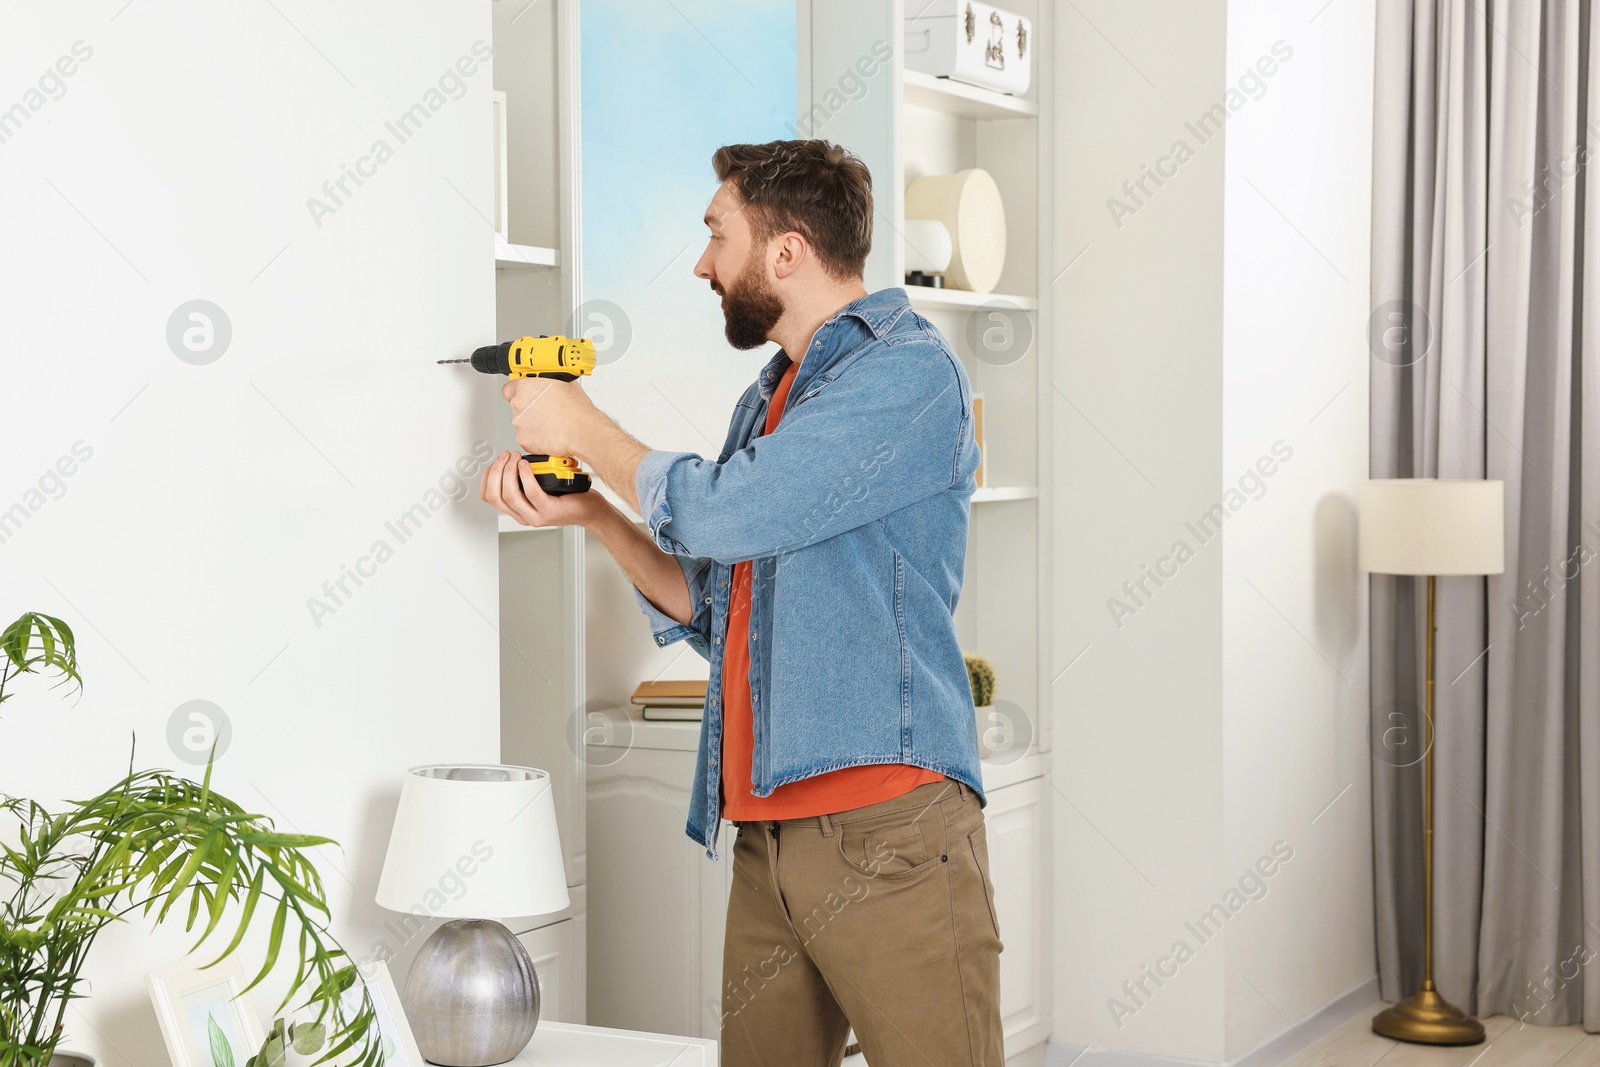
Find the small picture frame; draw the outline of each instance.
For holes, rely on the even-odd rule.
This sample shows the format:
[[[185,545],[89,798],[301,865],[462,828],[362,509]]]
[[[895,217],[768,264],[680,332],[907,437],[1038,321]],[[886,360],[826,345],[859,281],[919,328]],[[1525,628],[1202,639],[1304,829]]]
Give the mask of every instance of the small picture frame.
[[[402,1001],[386,962],[379,960],[362,964],[358,970],[376,1013],[382,1051],[384,1067],[427,1067],[427,1062],[422,1057],[404,1012]],[[361,989],[354,986],[343,994],[341,1005],[348,1017],[359,1011],[361,1004]]]
[[[179,965],[146,975],[146,981],[172,1065],[176,1067],[241,1067],[260,1050],[266,1036],[249,995],[241,995],[248,983],[237,957],[232,955],[205,969],[192,965]]]
[[[973,426],[975,442],[979,453],[979,463],[975,473],[976,487],[981,488],[988,486],[987,477],[984,432],[984,395],[980,393],[972,393]]]

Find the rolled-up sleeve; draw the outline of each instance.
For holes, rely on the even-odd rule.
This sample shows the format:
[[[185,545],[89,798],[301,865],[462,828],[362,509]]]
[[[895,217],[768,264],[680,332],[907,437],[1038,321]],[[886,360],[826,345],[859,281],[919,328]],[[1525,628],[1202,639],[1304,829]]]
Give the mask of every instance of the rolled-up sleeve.
[[[680,555],[688,554],[668,538],[664,543],[660,530],[671,520],[671,511],[667,496],[668,471],[676,460],[685,457],[700,458],[697,454],[656,450],[652,450],[641,459],[636,473],[635,488],[641,514],[653,540],[664,550]]]
[[[667,615],[650,602],[637,587],[632,587],[635,597],[649,624],[654,642],[662,647],[683,639],[705,659],[710,660],[711,595],[709,590],[714,568],[710,559],[700,557],[674,556],[676,561],[683,572],[688,586],[693,613],[689,623],[685,625]]]

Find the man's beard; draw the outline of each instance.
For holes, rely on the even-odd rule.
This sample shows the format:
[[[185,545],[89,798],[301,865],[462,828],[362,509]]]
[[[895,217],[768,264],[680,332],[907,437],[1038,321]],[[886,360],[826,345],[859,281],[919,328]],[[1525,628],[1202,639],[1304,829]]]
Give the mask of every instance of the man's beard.
[[[735,349],[748,350],[764,345],[785,310],[781,299],[766,277],[759,257],[752,257],[750,264],[736,281],[735,285],[724,289],[725,336]]]

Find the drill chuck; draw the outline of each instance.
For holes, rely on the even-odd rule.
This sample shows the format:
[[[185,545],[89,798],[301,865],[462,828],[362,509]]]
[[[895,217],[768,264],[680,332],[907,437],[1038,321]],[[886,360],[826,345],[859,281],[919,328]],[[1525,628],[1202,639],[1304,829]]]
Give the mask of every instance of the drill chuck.
[[[472,354],[470,361],[472,368],[481,373],[503,375],[509,375],[511,371],[510,357],[511,341],[477,348]]]
[[[509,376],[512,370],[512,341],[499,344],[481,347],[475,350],[470,358],[460,359],[438,360],[438,364],[470,364],[473,369],[481,373]]]

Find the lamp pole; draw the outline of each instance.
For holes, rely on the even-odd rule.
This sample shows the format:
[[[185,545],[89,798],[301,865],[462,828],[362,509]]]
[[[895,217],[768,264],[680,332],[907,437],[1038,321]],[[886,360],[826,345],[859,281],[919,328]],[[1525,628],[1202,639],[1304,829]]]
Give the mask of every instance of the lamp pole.
[[[1472,1045],[1484,1040],[1485,1032],[1481,1022],[1452,1005],[1437,993],[1433,978],[1434,835],[1434,789],[1435,603],[1436,577],[1428,574],[1426,582],[1426,638],[1424,797],[1423,801],[1424,873],[1424,973],[1421,988],[1414,994],[1376,1016],[1372,1023],[1373,1032],[1397,1040],[1430,1045]]]

